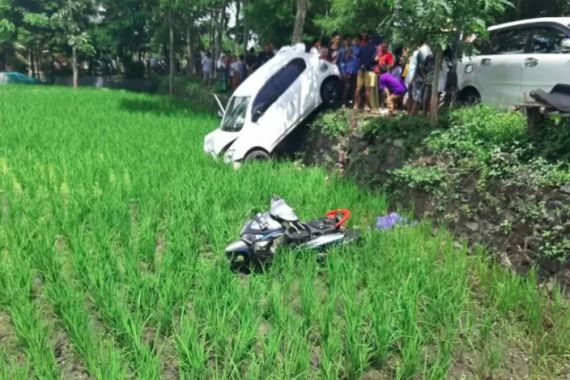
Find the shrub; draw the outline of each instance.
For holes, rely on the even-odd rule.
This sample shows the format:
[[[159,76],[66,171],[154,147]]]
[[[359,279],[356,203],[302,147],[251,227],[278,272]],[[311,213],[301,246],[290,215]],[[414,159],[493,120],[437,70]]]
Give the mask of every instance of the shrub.
[[[436,189],[441,185],[444,180],[445,175],[441,169],[437,167],[413,166],[414,165],[407,164],[401,168],[393,170],[392,173],[396,179],[401,181],[411,188],[429,191]]]
[[[425,137],[434,129],[427,118],[423,117],[415,116],[410,117],[401,115],[396,117],[380,117],[371,119],[364,124],[363,128],[364,132],[371,134],[378,137],[394,137],[399,138],[414,137],[420,135]],[[447,119],[443,116],[436,128],[446,128]]]
[[[560,160],[570,163],[570,119],[566,118],[553,118],[548,121],[548,125],[543,131],[538,147],[542,154],[549,160]]]
[[[324,134],[330,137],[338,137],[343,135],[347,133],[350,128],[350,112],[340,109],[342,110],[324,112],[315,119],[314,124],[319,126]]]
[[[499,150],[505,150],[504,148],[511,147],[522,141],[526,141],[526,122],[522,114],[501,112],[490,107],[484,106],[457,109],[450,114],[450,123],[451,127],[447,130],[434,132],[427,142],[428,148],[435,152],[444,152],[463,157],[471,157],[481,164],[488,161],[492,156],[493,152]]]

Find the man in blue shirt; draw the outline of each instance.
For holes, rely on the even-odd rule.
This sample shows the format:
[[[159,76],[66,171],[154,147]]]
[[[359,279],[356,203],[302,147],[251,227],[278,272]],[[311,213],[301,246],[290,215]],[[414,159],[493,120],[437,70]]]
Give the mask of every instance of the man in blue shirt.
[[[360,49],[357,45],[346,48],[341,59],[341,72],[344,83],[343,104],[348,105],[354,103],[354,96],[356,88],[357,77],[360,66],[360,62],[358,55]]]
[[[363,86],[365,87],[365,105],[364,109],[368,112],[372,109],[378,110],[379,106],[378,101],[377,76],[375,72],[374,72],[376,49],[370,35],[366,37],[365,43],[361,48],[358,57],[360,64],[360,68],[357,77],[357,81],[355,95],[355,100],[354,109],[358,111],[361,99],[360,91]]]

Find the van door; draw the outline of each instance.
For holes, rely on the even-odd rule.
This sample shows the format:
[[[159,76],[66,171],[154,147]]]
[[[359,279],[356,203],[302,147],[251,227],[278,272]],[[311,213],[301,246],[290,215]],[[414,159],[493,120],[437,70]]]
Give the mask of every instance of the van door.
[[[480,90],[482,100],[487,103],[491,103],[499,105],[511,105],[522,101],[521,83],[522,75],[522,66],[527,48],[530,33],[527,28],[519,28],[515,29],[500,30],[493,32],[489,54],[484,55],[480,55],[476,58],[480,61],[476,62],[478,69],[476,80],[476,85]]]
[[[570,79],[570,53],[563,51],[562,42],[565,38],[570,38],[570,31],[554,25],[536,26],[532,32],[529,54],[526,55],[522,68],[522,92],[528,95],[532,90],[541,89],[548,92],[558,83],[567,83]]]

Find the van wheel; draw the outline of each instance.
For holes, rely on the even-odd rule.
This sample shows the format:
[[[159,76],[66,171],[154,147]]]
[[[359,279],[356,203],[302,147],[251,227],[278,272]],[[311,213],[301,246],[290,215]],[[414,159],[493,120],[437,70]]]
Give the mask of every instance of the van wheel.
[[[327,107],[335,108],[341,106],[342,96],[342,85],[340,80],[336,78],[327,78],[321,86],[321,97],[323,101],[323,104]]]
[[[258,149],[254,149],[248,153],[244,159],[244,161],[267,161],[270,159],[270,155],[266,152],[264,150]]]
[[[469,106],[479,104],[481,101],[481,97],[477,90],[473,88],[467,88],[461,92],[459,96],[459,100],[462,105],[467,105]]]

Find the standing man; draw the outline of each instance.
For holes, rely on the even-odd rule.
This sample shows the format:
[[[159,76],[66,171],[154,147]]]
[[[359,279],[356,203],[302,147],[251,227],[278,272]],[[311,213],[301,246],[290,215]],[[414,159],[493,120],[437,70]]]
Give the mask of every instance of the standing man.
[[[255,53],[255,49],[253,48],[254,47],[250,48],[246,56],[245,61],[247,68],[249,74],[250,74],[257,69],[258,64],[258,60]]]
[[[259,53],[258,60],[259,66],[263,65],[265,63],[270,60],[274,56],[273,49],[273,45],[272,43],[268,43],[265,47],[264,51],[263,51]]]
[[[238,71],[240,84],[245,80],[248,75],[247,64],[246,64],[244,55],[240,55],[238,63],[237,68]]]
[[[415,66],[413,78],[411,84],[411,89],[410,94],[413,102],[410,111],[410,115],[417,115],[422,107],[427,111],[426,107],[429,96],[426,96],[430,90],[429,80],[431,73],[429,72],[433,71],[433,65],[429,64],[433,61],[432,50],[424,41],[420,46],[415,57]]]
[[[227,58],[225,52],[222,52],[216,62],[216,68],[218,76],[218,82],[220,91],[226,91],[227,89],[227,84],[228,80],[227,76],[226,63]]]
[[[376,73],[374,72],[376,48],[370,35],[366,35],[365,44],[360,50],[358,57],[361,65],[358,74],[355,95],[355,102],[354,109],[358,111],[361,98],[360,91],[363,86],[365,87],[365,103],[364,110],[369,113],[372,109],[379,110],[378,98],[377,83],[378,82]]]
[[[201,61],[202,70],[203,78],[203,82],[206,86],[210,84],[211,73],[212,69],[212,61],[210,52],[206,52]]]

